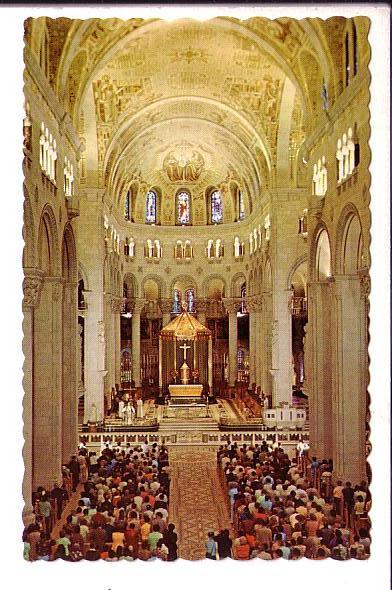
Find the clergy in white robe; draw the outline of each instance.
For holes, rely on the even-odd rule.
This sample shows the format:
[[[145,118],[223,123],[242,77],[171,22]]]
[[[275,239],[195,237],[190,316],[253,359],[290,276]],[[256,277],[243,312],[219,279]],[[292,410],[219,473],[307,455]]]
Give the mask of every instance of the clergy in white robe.
[[[120,400],[119,402],[118,415],[121,420],[125,419],[124,418],[124,411],[125,405],[123,400]]]
[[[127,403],[124,411],[126,423],[127,425],[131,425],[133,423],[134,413],[135,415],[135,410],[132,404],[131,403]]]

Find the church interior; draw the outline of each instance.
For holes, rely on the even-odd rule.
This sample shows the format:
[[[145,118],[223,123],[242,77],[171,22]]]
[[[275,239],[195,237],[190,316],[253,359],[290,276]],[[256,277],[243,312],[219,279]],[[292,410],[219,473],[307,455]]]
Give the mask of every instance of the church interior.
[[[33,537],[39,514],[37,494],[72,477],[64,513],[40,514],[55,539],[93,472],[91,457],[137,448],[152,460],[152,474],[160,461],[168,465],[170,498],[166,517],[177,526],[179,555],[193,560],[206,556],[205,543],[209,530],[239,531],[229,494],[233,486],[218,465],[242,447],[252,455],[256,469],[260,451],[285,456],[327,501],[338,481],[365,486],[370,483],[369,454],[368,344],[370,216],[368,18],[299,19],[254,17],[244,21],[224,16],[201,22],[196,20],[28,18],[25,22],[23,154],[24,190],[23,314],[24,393],[24,522]],[[350,517],[344,496],[342,516],[350,528]],[[75,487],[71,466],[81,458]],[[355,528],[363,514],[355,511],[351,525]],[[196,504],[199,525],[189,516]]]

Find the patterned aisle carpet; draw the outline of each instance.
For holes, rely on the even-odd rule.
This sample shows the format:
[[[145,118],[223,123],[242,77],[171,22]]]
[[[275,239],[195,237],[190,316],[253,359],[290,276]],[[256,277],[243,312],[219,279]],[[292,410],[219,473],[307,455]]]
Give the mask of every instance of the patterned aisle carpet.
[[[171,476],[170,509],[169,520],[175,524],[178,537],[179,557],[189,560],[197,560],[205,557],[205,544],[208,532],[228,528],[231,532],[231,527],[229,513],[225,495],[218,475],[216,463],[216,449],[203,447],[178,447],[169,449],[170,472]]]

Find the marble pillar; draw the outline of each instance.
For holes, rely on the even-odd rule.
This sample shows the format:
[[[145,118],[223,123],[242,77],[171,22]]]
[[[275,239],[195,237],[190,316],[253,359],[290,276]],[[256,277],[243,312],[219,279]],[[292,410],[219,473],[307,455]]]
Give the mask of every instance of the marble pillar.
[[[88,310],[85,320],[85,384],[84,423],[97,421],[101,421],[104,417],[104,378],[106,374],[105,355],[105,325],[103,319],[103,293],[98,291],[90,292],[85,294]]]
[[[270,371],[272,368],[272,294],[270,290],[263,293],[262,300],[261,335],[262,348],[261,353],[261,383],[262,391],[267,395],[272,395],[272,376]]]
[[[224,304],[229,316],[229,385],[233,386],[237,379],[237,346],[238,336],[237,313],[240,304],[237,300],[231,299],[224,299]]]
[[[23,321],[23,352],[24,356],[23,375],[23,386],[24,390],[23,407],[23,433],[24,439],[23,452],[24,466],[25,468],[22,489],[24,502],[23,515],[23,521],[26,526],[35,520],[32,503],[33,481],[33,405],[34,375],[33,371],[34,363],[34,310],[38,306],[39,302],[42,285],[42,272],[37,269],[29,269],[29,271],[25,271],[25,277],[23,283],[23,310],[24,314]]]
[[[121,298],[112,298],[112,312],[114,316],[114,355],[115,359],[114,374],[115,385],[116,384],[120,385],[121,381],[121,319],[121,314],[123,303]]]
[[[135,387],[141,387],[141,374],[140,351],[140,314],[146,302],[142,299],[133,299],[132,324],[132,378],[135,383]]]
[[[62,455],[62,312],[62,286],[60,277],[46,276],[43,279],[39,305],[34,309],[33,364],[33,461],[32,467],[33,479],[32,485],[34,490],[41,485],[45,487],[51,487],[55,479],[60,479],[61,475]]]
[[[255,296],[253,302],[254,306],[253,315],[254,313],[255,331],[255,379],[256,387],[261,386],[262,382],[262,364],[263,360],[262,356],[263,336],[262,328],[261,324],[262,302],[261,296]]]
[[[253,297],[248,297],[246,302],[246,306],[248,311],[249,317],[249,386],[252,387],[256,382],[256,322],[255,307]]]
[[[332,431],[332,377],[331,354],[331,294],[330,281],[308,283],[308,306],[307,353],[309,365],[307,369],[307,384],[309,396],[310,438],[311,453],[320,458],[331,458],[333,446]]]
[[[78,441],[78,376],[77,371],[78,367],[77,358],[79,350],[79,336],[77,332],[77,296],[76,298],[77,287],[77,283],[64,283],[63,288],[62,321],[63,329],[62,354],[62,459],[63,463],[67,463],[72,455],[76,452]]]
[[[283,290],[276,293],[276,317],[279,319],[272,322],[272,358],[273,380],[273,406],[278,406],[281,402],[291,404],[292,400],[292,380],[291,376],[292,372],[291,319],[290,306],[292,293],[291,290]]]
[[[333,451],[334,469],[336,477],[356,483],[366,478],[366,400],[367,378],[367,299],[369,288],[369,278],[356,275],[335,276],[332,288],[334,308],[332,324],[333,370]]]

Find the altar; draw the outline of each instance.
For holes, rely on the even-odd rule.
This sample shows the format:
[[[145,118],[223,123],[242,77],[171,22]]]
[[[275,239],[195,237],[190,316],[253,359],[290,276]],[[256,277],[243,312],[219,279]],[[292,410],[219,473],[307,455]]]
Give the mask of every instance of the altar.
[[[162,329],[159,335],[159,384],[161,396],[168,399],[169,405],[199,404],[205,406],[207,397],[212,394],[212,334],[210,330],[199,322],[192,314],[188,313],[186,303],[183,303],[181,313]]]
[[[203,384],[170,384],[169,387],[170,396],[172,400],[175,398],[193,398],[200,399],[202,394],[203,388]]]

